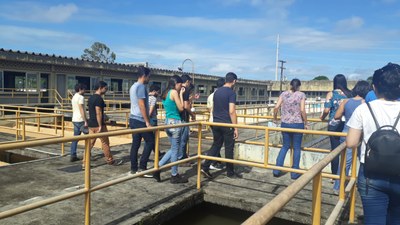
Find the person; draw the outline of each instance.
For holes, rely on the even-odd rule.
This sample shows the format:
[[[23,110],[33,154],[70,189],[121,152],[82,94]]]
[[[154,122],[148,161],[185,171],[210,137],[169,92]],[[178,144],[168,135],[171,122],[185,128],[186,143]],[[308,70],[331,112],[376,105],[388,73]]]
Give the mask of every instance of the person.
[[[357,185],[360,196],[362,201],[364,213],[364,224],[368,225],[371,224],[400,224],[400,176],[371,175],[366,177],[364,171],[365,156],[366,152],[364,143],[367,143],[371,135],[377,129],[372,115],[369,111],[367,104],[362,104],[356,109],[348,122],[349,130],[346,140],[346,144],[348,148],[353,148],[358,146],[360,140],[363,140],[359,157],[360,163]],[[399,114],[400,108],[400,102],[396,100],[400,97],[400,66],[397,64],[390,63],[382,68],[375,71],[373,75],[373,87],[378,99],[369,103],[376,118],[380,126],[389,125],[393,125]],[[395,129],[400,130],[400,124],[398,123]]]
[[[108,130],[105,121],[104,107],[106,106],[102,96],[106,93],[108,89],[107,83],[103,81],[100,81],[94,86],[95,92],[89,99],[88,102],[89,119],[88,121],[89,133],[92,134],[108,132]],[[105,160],[109,165],[118,165],[122,164],[122,160],[114,160],[114,159],[110,150],[110,144],[108,136],[99,138],[102,144],[102,149],[104,154]],[[89,152],[93,147],[97,138],[95,138],[90,140],[89,145]],[[82,167],[84,170],[85,160],[85,154],[82,161]]]
[[[323,120],[329,115],[328,131],[337,132],[342,132],[345,123],[341,120],[334,120],[334,116],[340,104],[343,100],[347,98],[352,97],[352,93],[347,87],[347,81],[344,75],[338,73],[333,80],[333,88],[334,90],[326,95],[326,100],[324,106],[324,110],[319,119]],[[332,150],[339,146],[340,142],[340,136],[330,136],[331,151]],[[339,157],[336,157],[331,163],[331,170],[332,174],[337,174],[339,163]]]
[[[194,85],[191,89],[192,79],[188,74],[182,74],[181,78],[183,82],[181,86],[185,88],[185,92],[183,94],[183,104],[184,108],[182,112],[181,113],[182,123],[186,123],[190,122],[190,118],[193,121],[197,120],[196,119],[196,115],[191,109],[191,105],[190,94],[191,90],[194,90]],[[182,131],[180,148],[179,153],[178,159],[183,159],[188,157],[186,149],[187,149],[187,145],[189,138],[190,131],[190,127],[188,126],[184,126],[186,127],[182,127]],[[191,162],[184,165],[186,165],[191,166]]]
[[[150,74],[150,69],[142,66],[138,67],[138,77],[137,81],[131,86],[130,91],[130,97],[131,107],[130,112],[129,125],[131,129],[148,128],[152,127],[150,122],[149,109],[149,97],[148,92],[146,86],[149,81],[151,73]],[[139,173],[147,169],[147,164],[151,153],[155,146],[155,140],[154,133],[151,131],[147,132],[137,133],[132,134],[132,142],[130,152],[131,170],[131,174]],[[140,163],[138,166],[138,151],[140,147],[142,138],[144,139],[145,143],[142,155],[140,159]],[[143,176],[146,177],[153,177],[149,173]]]
[[[158,108],[157,101],[158,96],[160,93],[160,88],[158,85],[154,84],[150,86],[149,91],[149,98],[148,102],[149,106],[149,110],[150,122],[151,126],[156,126],[158,125],[157,112]],[[166,153],[164,152],[159,151],[159,156],[160,158]],[[155,148],[152,149],[155,150]]]
[[[150,124],[153,126],[157,126],[158,125],[157,118],[157,108],[158,110],[157,102],[157,98],[160,92],[160,87],[157,85],[154,84],[150,86],[149,91],[149,98],[148,102],[149,106]]]
[[[237,81],[237,75],[232,72],[228,72],[225,77],[225,84],[216,91],[215,91],[213,99],[214,102],[218,102],[218,104],[214,104],[213,111],[213,121],[217,123],[237,124],[236,105],[236,93],[232,90]],[[217,157],[223,144],[225,144],[225,157],[229,159],[233,159],[233,153],[235,141],[238,137],[238,132],[237,128],[226,127],[216,126],[212,126],[213,138],[213,143],[210,150],[208,151],[207,155]],[[240,178],[243,176],[234,171],[234,167],[232,163],[226,163],[227,175],[230,178]],[[209,172],[210,168],[211,160],[205,160],[202,166],[201,171],[207,178],[212,178],[212,174]]]
[[[183,81],[178,75],[174,75],[169,80],[167,89],[163,92],[162,96],[162,100],[166,115],[165,125],[181,124],[182,122],[180,112],[184,111],[183,100],[183,94],[187,91],[182,85]],[[180,145],[182,145],[181,141],[182,127],[174,128],[165,129],[171,144],[171,147],[159,162],[159,166],[162,166],[170,162],[172,163],[177,161],[179,152],[181,148]],[[178,172],[178,165],[176,165],[171,167],[171,177],[170,182],[174,184],[183,183],[188,183],[188,178],[181,176]],[[157,182],[161,182],[160,175],[160,171],[156,171],[153,175]]]
[[[304,129],[304,128],[308,129],[307,116],[305,110],[305,103],[306,97],[304,93],[299,91],[300,89],[301,83],[299,79],[293,79],[290,83],[290,90],[284,92],[280,95],[277,103],[274,109],[274,115],[273,113],[275,124],[277,120],[277,115],[280,108],[281,108],[281,128]],[[299,166],[301,154],[301,146],[303,134],[302,133],[286,132],[282,132],[283,142],[282,147],[277,157],[276,162],[276,166],[283,166],[285,157],[287,152],[290,146],[293,141],[293,163],[292,168],[299,169]],[[273,176],[276,177],[282,176],[284,174],[279,170],[273,170]],[[291,179],[297,179],[301,175],[293,172],[291,174]]]
[[[349,129],[347,124],[353,113],[356,108],[360,105],[365,102],[364,98],[365,99],[370,87],[369,83],[366,81],[358,81],[353,89],[353,98],[345,99],[340,105],[336,112],[334,118],[339,121],[344,115],[346,123],[342,132],[347,133]],[[352,149],[346,149],[346,175],[348,175],[351,167],[352,161]],[[337,195],[339,190],[340,184],[340,180],[335,180],[334,187],[334,191]],[[340,143],[345,142],[346,137],[340,137]],[[340,164],[338,170],[338,176],[340,173]]]
[[[210,94],[207,99],[207,108],[210,114],[210,118],[209,121],[212,122],[213,122],[213,107],[214,103],[213,99],[215,91],[219,88],[223,86],[225,83],[225,79],[223,78],[219,78],[216,83],[216,88],[213,93]],[[223,165],[222,163],[218,161],[214,161],[210,166],[210,170],[221,170],[223,169]],[[220,157],[221,157],[220,152],[219,152],[217,156]]]
[[[81,83],[79,83],[75,85],[75,93],[71,100],[73,114],[72,117],[72,122],[74,129],[74,136],[78,136],[81,135],[82,131],[81,131],[83,128],[88,126],[86,112],[86,108],[84,94],[86,90],[86,85]],[[70,162],[73,162],[81,160],[77,157],[77,147],[78,141],[74,141],[71,143],[71,147]]]

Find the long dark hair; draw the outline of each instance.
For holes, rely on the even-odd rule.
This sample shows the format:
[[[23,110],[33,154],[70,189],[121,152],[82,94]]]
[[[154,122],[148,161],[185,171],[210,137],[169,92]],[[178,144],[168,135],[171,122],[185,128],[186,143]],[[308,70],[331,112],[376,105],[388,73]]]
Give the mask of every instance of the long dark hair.
[[[167,96],[169,91],[173,89],[175,89],[176,84],[179,83],[183,83],[183,82],[180,76],[176,75],[174,75],[169,79],[167,88],[164,91],[161,97],[164,101],[165,100]]]
[[[347,97],[351,97],[353,96],[351,91],[348,89],[347,85],[347,81],[344,75],[342,74],[338,74],[334,77],[333,82],[333,88],[336,89],[340,89]]]
[[[290,89],[294,92],[299,91],[299,89],[301,85],[301,83],[299,79],[295,78],[296,79],[292,79],[290,83],[291,88]]]

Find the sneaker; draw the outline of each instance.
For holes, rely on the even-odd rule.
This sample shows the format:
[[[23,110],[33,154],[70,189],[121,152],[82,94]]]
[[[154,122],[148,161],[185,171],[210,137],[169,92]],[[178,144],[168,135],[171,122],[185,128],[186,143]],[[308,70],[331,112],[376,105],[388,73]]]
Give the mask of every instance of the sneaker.
[[[182,175],[177,174],[176,176],[171,176],[170,183],[174,184],[183,183],[187,183],[188,181],[188,179],[184,177],[180,176]]]
[[[242,175],[235,172],[232,174],[227,174],[227,177],[233,179],[239,179],[244,177]]]
[[[141,177],[148,178],[153,178],[153,175],[151,174],[146,174]],[[136,173],[136,174],[141,173],[145,171],[144,169],[139,169]]]
[[[157,171],[153,173],[153,178],[156,179],[157,182],[161,182],[161,180],[160,175],[161,171]]]
[[[222,164],[217,163],[215,164],[211,164],[210,166],[210,170],[215,170],[219,171],[223,169],[223,168]]]
[[[71,162],[73,162],[81,160],[81,159],[76,156],[71,156],[70,161]]]
[[[118,166],[122,164],[123,164],[123,160],[121,159],[117,159],[119,160],[114,160],[110,163],[107,164],[114,166]]]
[[[207,170],[203,169],[201,169],[201,172],[204,176],[205,177],[212,179],[213,177],[211,173]]]

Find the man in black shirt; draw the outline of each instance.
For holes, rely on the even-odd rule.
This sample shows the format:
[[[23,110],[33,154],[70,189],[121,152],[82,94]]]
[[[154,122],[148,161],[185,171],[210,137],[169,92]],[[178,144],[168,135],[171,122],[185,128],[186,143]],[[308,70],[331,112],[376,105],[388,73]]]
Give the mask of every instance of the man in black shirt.
[[[224,86],[220,87],[215,91],[213,99],[214,103],[213,112],[213,122],[220,123],[226,123],[237,124],[236,106],[236,93],[232,90],[237,80],[237,77],[235,73],[230,72],[226,74]],[[223,144],[225,144],[225,157],[229,159],[233,159],[233,153],[235,141],[238,137],[238,132],[237,128],[224,127],[216,126],[212,126],[213,138],[213,142],[212,146],[207,155],[217,157]],[[241,178],[242,176],[234,172],[233,164],[229,163],[226,163],[227,173],[228,178]],[[207,178],[212,178],[212,175],[209,171],[209,167],[212,161],[206,159],[202,167],[201,171]]]
[[[105,116],[104,111],[105,103],[102,97],[108,90],[107,84],[103,81],[99,81],[95,86],[95,93],[89,98],[88,103],[89,118],[88,122],[89,132],[91,134],[99,133],[108,131],[105,121]],[[100,138],[102,144],[102,148],[106,162],[110,165],[117,165],[121,164],[122,160],[114,160],[110,150],[109,138],[107,137]],[[89,147],[90,152],[96,142],[96,138],[90,140]],[[83,157],[83,161],[82,166],[84,169],[85,161],[85,157]]]
[[[190,89],[192,81],[192,79],[189,75],[185,74],[181,76],[183,83],[182,85],[186,90],[183,95],[183,103],[184,109],[181,113],[181,116],[182,122],[188,123],[190,120],[195,121],[196,117],[195,113],[191,111],[191,105],[190,94],[191,90]],[[178,157],[179,159],[186,158],[188,157],[186,151],[187,147],[187,143],[189,139],[190,128],[187,126],[182,128],[181,142]]]

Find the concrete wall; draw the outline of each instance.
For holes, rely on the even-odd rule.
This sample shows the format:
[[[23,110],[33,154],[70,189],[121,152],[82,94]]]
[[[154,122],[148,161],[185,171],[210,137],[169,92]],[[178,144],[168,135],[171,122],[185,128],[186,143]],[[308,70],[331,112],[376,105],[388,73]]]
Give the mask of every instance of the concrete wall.
[[[264,146],[259,146],[247,144],[240,143],[235,146],[234,158],[237,159],[259,163],[263,163],[264,157]],[[314,164],[323,159],[327,155],[324,153],[318,153],[306,151],[302,151],[301,153],[300,168],[305,169],[310,169]],[[325,136],[315,135],[303,135],[302,147],[308,147],[314,144],[323,140]],[[280,148],[274,147],[269,147],[268,162],[270,164],[275,164]],[[282,136],[280,132],[274,132],[270,134],[269,140],[273,144],[282,144]],[[311,130],[326,130],[327,124],[325,123],[311,123]],[[290,159],[291,155],[289,150],[285,159],[285,166],[290,166]],[[328,167],[323,170],[325,172],[330,172],[330,167]],[[262,139],[257,141],[263,141]]]

